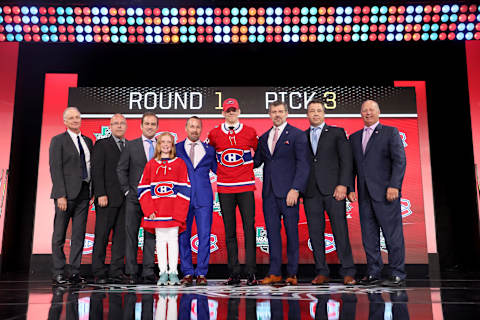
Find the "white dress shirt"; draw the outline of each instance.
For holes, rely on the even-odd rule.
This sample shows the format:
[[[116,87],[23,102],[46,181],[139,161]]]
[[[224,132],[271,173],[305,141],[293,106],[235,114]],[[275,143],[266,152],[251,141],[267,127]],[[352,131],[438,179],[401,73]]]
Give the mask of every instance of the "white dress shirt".
[[[202,159],[205,156],[206,152],[200,140],[198,140],[194,143],[196,143],[195,150],[195,154],[193,166],[195,168]],[[186,138],[184,146],[187,156],[189,156],[190,152],[193,142],[187,138]]]
[[[271,154],[273,154],[274,149],[272,145],[273,139],[275,132],[275,126],[273,126],[269,133],[268,140],[268,146]],[[283,131],[287,124],[287,122],[284,122],[283,124],[278,127],[278,135],[277,139],[279,139]],[[277,141],[278,144],[278,140]]]
[[[80,154],[80,150],[78,145],[78,141],[77,137],[79,136],[80,137],[80,141],[82,145],[83,150],[84,150],[86,166],[87,170],[87,177],[86,182],[90,181],[91,177],[91,171],[90,156],[90,152],[88,147],[81,134],[81,133],[77,134],[70,130],[70,129],[66,129],[73,141],[78,153]]]

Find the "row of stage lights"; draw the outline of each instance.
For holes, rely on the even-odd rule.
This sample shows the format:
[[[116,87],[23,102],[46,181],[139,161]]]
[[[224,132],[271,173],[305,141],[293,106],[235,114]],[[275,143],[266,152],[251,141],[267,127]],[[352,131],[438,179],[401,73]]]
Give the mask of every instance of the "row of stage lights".
[[[144,8],[70,7],[0,6],[0,41],[50,42],[159,43],[210,43],[323,42],[465,40],[480,40],[480,6],[473,5],[436,5],[328,7],[240,8]]]

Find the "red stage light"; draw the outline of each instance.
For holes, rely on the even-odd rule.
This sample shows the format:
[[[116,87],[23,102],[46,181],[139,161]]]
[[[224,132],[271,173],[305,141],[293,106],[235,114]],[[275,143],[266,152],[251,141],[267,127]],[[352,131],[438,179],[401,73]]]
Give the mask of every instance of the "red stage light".
[[[79,7],[75,7],[74,10],[75,15],[81,15],[82,13],[82,9]]]
[[[424,12],[427,14],[431,13],[432,11],[432,6],[430,5],[426,5],[424,8]]]
[[[5,23],[11,23],[13,20],[11,16],[9,15],[5,16],[4,19]]]
[[[326,18],[324,16],[320,16],[318,19],[319,24],[325,24],[326,22]]]
[[[163,37],[163,42],[168,43],[170,42],[170,36],[166,35]]]
[[[249,20],[248,19],[250,25],[254,25],[256,22],[256,18],[254,17],[250,17]]]
[[[413,28],[414,32],[420,32],[422,29],[421,25],[419,24],[415,24]]]
[[[476,32],[474,36],[475,41],[476,40],[480,40],[480,32]]]
[[[292,10],[288,7],[285,7],[283,11],[284,15],[290,15]]]
[[[87,24],[87,25],[91,23],[92,19],[88,16],[86,17],[84,17],[84,23]]]
[[[61,33],[65,33],[66,31],[66,27],[62,25],[58,27],[58,31]]]
[[[129,27],[128,28],[128,33],[133,34],[135,33],[135,27],[131,26]]]
[[[312,34],[308,36],[308,40],[311,42],[315,42],[316,40],[316,35]]]
[[[355,7],[354,7],[353,11],[355,15],[357,15],[361,13],[362,11],[361,7],[357,6]]]
[[[136,29],[137,34],[143,34],[144,32],[144,28],[142,26],[138,26]],[[108,32],[103,32],[105,33],[109,32],[107,31]]]
[[[477,23],[475,26],[475,30],[480,31],[480,23]]]
[[[181,17],[180,20],[179,19],[181,25],[183,25],[187,24],[188,20],[186,17]]]
[[[13,17],[13,22],[17,24],[19,24],[21,22],[21,18],[17,15]]]
[[[172,26],[171,31],[173,34],[178,34],[179,32],[179,28],[176,26]]]
[[[62,42],[64,42],[68,39],[67,38],[66,36],[62,34],[62,35],[59,36],[59,40]]]
[[[302,25],[300,29],[300,32],[303,33],[307,33],[308,31],[308,27],[306,25]]]
[[[404,35],[404,40],[406,41],[410,41],[412,38],[411,34],[409,33],[408,33]]]
[[[405,32],[410,32],[414,29],[413,28],[411,24],[407,24],[405,27]]]
[[[365,15],[370,13],[370,7],[366,6],[364,6],[362,10],[362,13],[365,14]]]
[[[187,13],[187,9],[185,8],[181,8],[179,9],[179,13],[181,16],[185,16]]]
[[[378,35],[377,39],[380,41],[384,41],[386,37],[385,38],[385,34],[382,33]]]
[[[369,21],[369,16],[365,15],[364,15],[361,20],[363,22],[361,23],[367,24]]]
[[[335,13],[335,8],[333,7],[329,7],[327,10],[327,14],[330,15],[334,15]]]
[[[440,25],[440,30],[442,31],[446,31],[448,29],[448,25],[443,23]]]
[[[279,43],[282,42],[282,36],[280,35],[276,35],[274,38],[275,42]],[[307,40],[307,36],[306,35],[302,35],[301,38],[302,42],[305,42]],[[303,37],[305,38],[302,38]]]
[[[380,26],[379,24],[378,31],[382,33],[386,31],[386,27],[385,24],[381,24]]]
[[[476,12],[477,10],[477,5],[473,4],[469,6],[469,11],[472,12]]]
[[[300,13],[300,9],[298,7],[294,7],[292,10],[292,14],[295,15],[299,15]]]
[[[280,26],[276,26],[274,30],[276,31],[274,32],[278,34],[282,33],[282,29],[284,29]],[[302,28],[303,30],[303,27]]]
[[[208,35],[206,36],[206,40],[208,43],[212,43],[213,41],[213,36],[212,35]]]
[[[254,15],[256,14],[256,9],[252,7],[248,10],[249,15],[253,16]]]
[[[441,6],[439,5],[435,5],[433,8],[433,12],[436,13],[440,13],[441,11]]]
[[[262,16],[257,18],[257,22],[259,25],[263,25],[265,22],[265,18]]]
[[[300,20],[298,16],[294,16],[292,19],[292,23],[295,24],[299,24]]]
[[[341,25],[337,25],[335,28],[335,32],[337,33],[341,33],[343,31],[343,27]],[[316,32],[314,31],[312,32],[310,33],[312,33]]]
[[[454,40],[455,38],[456,37],[454,32],[450,32],[448,35],[448,39],[450,40]]]
[[[396,18],[397,23],[403,24],[405,20],[405,17],[402,15],[397,16],[397,20]]]
[[[163,33],[165,34],[169,34],[170,32],[170,27],[166,26],[165,25],[162,29]]]
[[[317,29],[318,28],[314,25],[312,25],[308,28],[310,34],[311,33],[316,33]],[[341,27],[340,25],[339,27]]]
[[[198,32],[196,33],[203,34],[205,32],[205,28],[202,26],[198,26],[196,30]]]
[[[91,8],[85,7],[83,9],[83,14],[86,15],[90,15],[91,12],[90,9]]]
[[[435,14],[432,18],[432,22],[436,23],[440,21],[440,16],[437,14]]]
[[[24,25],[23,28],[22,27],[24,33],[29,33],[31,31],[31,27],[28,25]],[[0,30],[1,33],[3,30]]]
[[[196,18],[192,17],[191,16],[188,20],[188,22],[190,25],[194,25],[196,22]],[[230,24],[230,19],[229,22]]]
[[[265,9],[262,7],[261,7],[257,9],[257,15],[260,16],[264,16],[265,14]],[[287,11],[287,9],[290,10],[289,8],[285,8],[285,11]]]
[[[240,35],[240,40],[242,43],[246,43],[248,41],[248,37],[246,35],[242,35],[241,37]]]
[[[353,18],[353,22],[354,24],[358,24],[361,20],[360,16],[356,15],[358,16],[354,16]]]
[[[460,12],[463,13],[467,12],[468,10],[468,6],[466,5],[462,5],[460,8]]]
[[[224,8],[223,11],[223,15],[226,16],[230,15],[230,9],[228,8]]]
[[[242,34],[246,34],[248,32],[248,28],[246,26],[242,26],[241,28],[240,26],[240,31]]]
[[[346,33],[350,33],[352,29],[353,28],[349,25],[346,25],[344,28],[344,32]]]
[[[197,35],[197,42],[202,43],[205,41],[205,37],[203,35],[199,35],[198,37]],[[233,40],[233,37],[232,38]]]
[[[345,34],[343,37],[343,41],[348,42],[351,40],[351,36],[349,34]]]
[[[125,17],[121,17],[120,19],[119,17],[119,21],[120,25],[125,25],[126,23],[126,18]]]
[[[49,13],[47,14],[54,15],[56,11],[54,7],[49,7],[47,11]]]
[[[117,15],[117,9],[115,8],[110,8],[109,12],[111,16],[113,16]]]
[[[389,13],[391,14],[395,14],[397,10],[395,6],[390,6],[388,10]]]
[[[404,6],[399,6],[397,10],[398,14],[404,14],[406,10]]]
[[[128,40],[130,43],[134,43],[136,41],[136,37],[134,35],[130,35],[128,38]]]
[[[396,17],[394,15],[390,15],[387,20],[390,24],[392,24],[396,22]]]
[[[151,17],[146,17],[145,19],[145,23],[146,25],[150,25],[154,22],[153,21]]]
[[[291,23],[291,18],[287,16],[288,17],[284,17],[283,22],[286,26],[287,25]]]
[[[338,34],[334,36],[334,38],[336,42],[341,42],[343,38],[342,35]]]
[[[233,43],[237,43],[239,40],[239,36],[237,35],[233,35],[232,38],[231,37]]]
[[[376,32],[378,29],[377,25],[374,24],[370,26],[370,32]]]
[[[75,22],[78,26],[79,25],[83,23],[83,21],[82,17],[78,16],[75,18]]]
[[[108,26],[104,25],[106,26],[103,26],[101,30],[103,31],[101,32],[106,34],[109,33],[110,30]]]
[[[413,36],[413,40],[416,41],[420,40],[421,37],[419,33],[415,33]]]
[[[145,8],[144,11],[145,16],[151,16],[152,14],[152,9],[150,8]]]
[[[456,29],[456,24],[454,23],[452,23],[450,24],[448,29],[451,31],[455,31]]]
[[[74,33],[75,31],[75,30],[74,26],[71,25],[67,27],[67,32],[70,33]],[[97,26],[96,25],[93,29],[94,33],[96,29],[99,30],[101,29]],[[33,30],[35,31],[33,32],[39,32],[37,31]]]
[[[44,7],[40,7],[39,10],[38,10],[41,15],[43,15],[47,14],[47,9]],[[9,7],[7,7],[8,9],[8,11],[5,10],[5,6],[4,8],[4,12],[7,14],[11,14],[9,13],[11,12]]]
[[[68,35],[68,41],[71,42],[75,42],[75,36],[71,34],[72,35]],[[38,41],[40,40],[40,36],[38,35],[34,35],[33,39],[35,40],[33,41]],[[36,40],[36,36],[38,36],[38,40]]]
[[[110,36],[108,35],[103,35],[102,39],[104,43],[105,41],[107,44],[110,40]]]
[[[161,19],[160,17],[156,17],[153,19],[153,23],[158,26],[159,25],[161,24]]]
[[[271,34],[273,31],[273,27],[271,26],[267,26],[266,28],[266,32],[269,34]]]
[[[0,42],[6,41],[5,40],[6,38],[4,34],[0,34]]]
[[[376,41],[377,37],[376,34],[373,33],[369,35],[369,40],[372,41]]]
[[[159,16],[161,14],[161,10],[158,8],[154,8],[153,11],[153,15],[155,16]]]
[[[206,32],[207,34],[211,34],[213,31],[213,27],[211,26],[207,26],[206,28]]]
[[[458,20],[461,22],[465,22],[467,20],[467,16],[466,14],[462,14],[460,15]]]
[[[336,21],[335,20],[333,16],[328,16],[327,21],[328,24],[332,24]]]
[[[3,9],[3,13],[8,14],[12,13],[11,12],[11,8],[8,6],[4,6]]]
[[[476,18],[475,14],[469,14],[467,19],[468,19],[469,22],[474,22]]]
[[[48,21],[47,17],[43,16],[41,17],[40,18],[40,23],[42,24],[46,24]]]
[[[118,9],[118,13],[120,16],[124,16],[126,14],[126,10],[124,8],[120,8]]]
[[[34,36],[33,34],[33,39],[35,42],[39,42],[41,38],[40,39],[40,35],[36,34]],[[73,42],[75,41],[75,37],[73,35],[72,37],[73,39],[69,42]]]
[[[25,34],[24,36],[24,40],[28,42],[30,42],[32,38],[30,34]]]
[[[138,37],[137,35],[137,40],[139,43],[143,43],[144,41],[144,36],[143,35],[139,35]]]
[[[217,25],[220,25],[222,21],[223,20],[219,17],[217,17],[214,19],[214,23]]]
[[[273,41],[273,36],[269,35],[266,36],[266,41],[270,43],[271,42]]]
[[[222,10],[219,8],[215,8],[214,11],[214,15],[219,16],[222,14]]]
[[[100,35],[95,35],[94,38],[94,42],[98,42],[97,43],[101,42],[101,38],[102,39]]]
[[[318,10],[318,11],[320,15],[325,15],[326,12],[326,8],[324,7],[320,7]]]

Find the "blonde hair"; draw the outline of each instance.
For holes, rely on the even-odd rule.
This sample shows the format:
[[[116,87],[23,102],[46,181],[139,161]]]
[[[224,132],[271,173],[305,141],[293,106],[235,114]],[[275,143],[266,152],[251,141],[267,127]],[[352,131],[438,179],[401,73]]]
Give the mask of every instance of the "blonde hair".
[[[163,132],[156,137],[157,140],[154,153],[154,158],[158,160],[162,159],[161,158],[161,138],[164,136],[169,136],[171,139],[172,144],[172,148],[169,155],[169,158],[172,159],[176,157],[176,149],[174,141],[175,141],[174,136],[168,132]]]

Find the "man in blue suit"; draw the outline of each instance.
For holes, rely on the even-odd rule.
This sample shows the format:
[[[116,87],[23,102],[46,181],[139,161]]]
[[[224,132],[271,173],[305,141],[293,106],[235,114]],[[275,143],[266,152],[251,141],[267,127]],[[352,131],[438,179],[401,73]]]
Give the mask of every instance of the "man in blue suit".
[[[402,184],[406,167],[406,157],[402,141],[397,128],[383,125],[379,121],[380,109],[376,101],[368,100],[362,104],[361,113],[365,127],[351,135],[350,139],[354,157],[354,168],[357,180],[360,219],[363,244],[367,260],[367,275],[358,282],[364,285],[371,285],[381,283],[380,277],[383,265],[380,249],[380,227],[383,232],[387,247],[389,264],[392,271],[391,278],[382,283],[386,286],[405,286],[405,250],[400,201]],[[348,197],[351,202],[356,201],[356,194],[352,190]]]
[[[209,175],[210,171],[216,173],[217,166],[215,149],[211,146],[199,140],[202,128],[202,122],[198,117],[194,116],[187,120],[186,127],[187,139],[176,144],[177,156],[184,160],[187,166],[189,178],[191,183],[191,197],[189,210],[186,223],[186,230],[180,234],[179,239],[181,267],[184,277],[181,284],[188,285],[193,285],[193,277],[196,277],[196,285],[207,285],[206,275],[208,270],[210,251],[210,234],[212,222],[213,202],[213,194]],[[198,244],[197,266],[195,270],[193,266],[190,241],[191,233],[191,229],[194,217],[196,222],[199,245]]]
[[[262,192],[263,208],[269,246],[270,266],[267,276],[262,280],[262,284],[273,284],[281,282],[282,244],[280,231],[282,216],[287,238],[287,254],[288,258],[286,283],[293,286],[298,283],[296,275],[298,269],[299,247],[298,231],[299,209],[299,193],[304,192],[308,180],[310,165],[307,159],[308,148],[306,135],[303,131],[290,125],[286,122],[288,115],[287,105],[280,100],[269,104],[269,114],[274,126],[260,137],[257,150],[254,157],[254,166],[259,167],[263,162],[263,188]]]

